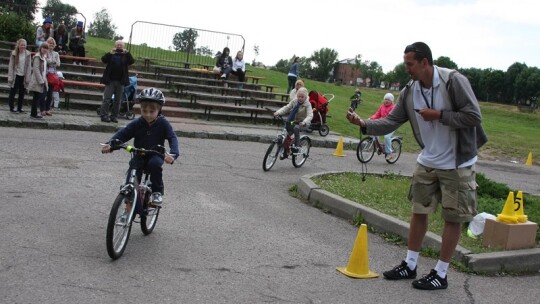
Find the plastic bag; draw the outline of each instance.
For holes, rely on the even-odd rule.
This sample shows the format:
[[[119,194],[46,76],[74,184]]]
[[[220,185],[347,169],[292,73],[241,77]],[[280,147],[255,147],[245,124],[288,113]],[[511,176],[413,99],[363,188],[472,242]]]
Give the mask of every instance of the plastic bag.
[[[486,219],[496,219],[496,215],[495,217],[494,215],[484,212],[477,214],[469,224],[469,226],[467,231],[467,235],[472,238],[475,239],[483,233]]]

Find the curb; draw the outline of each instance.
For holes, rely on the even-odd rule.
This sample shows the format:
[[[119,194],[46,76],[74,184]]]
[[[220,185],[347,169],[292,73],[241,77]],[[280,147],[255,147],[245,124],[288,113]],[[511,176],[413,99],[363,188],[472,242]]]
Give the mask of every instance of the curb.
[[[391,233],[400,236],[403,240],[408,240],[409,223],[394,218],[373,209],[331,193],[322,189],[312,181],[312,177],[328,174],[342,173],[345,171],[331,171],[301,176],[297,185],[299,194],[315,207],[320,208],[338,217],[351,221],[361,216],[365,222],[378,231]],[[469,250],[458,245],[454,254],[454,258],[462,263],[474,272],[486,274],[495,274],[503,272],[515,272],[519,273],[528,272],[536,272],[540,271],[540,248],[516,250],[478,254],[474,254]],[[441,237],[431,232],[427,232],[423,242],[423,246],[438,249],[441,244]]]

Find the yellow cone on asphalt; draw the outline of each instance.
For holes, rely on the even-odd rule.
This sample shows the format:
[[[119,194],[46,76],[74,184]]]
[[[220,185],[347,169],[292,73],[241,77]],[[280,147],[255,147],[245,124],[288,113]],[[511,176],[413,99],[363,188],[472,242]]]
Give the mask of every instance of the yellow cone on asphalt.
[[[340,136],[338,142],[335,152],[332,154],[335,156],[343,157],[346,156],[343,151],[343,138],[344,137]]]
[[[528,155],[528,157],[526,163],[527,166],[532,166],[532,153],[531,151]]]
[[[368,244],[367,231],[367,224],[362,224],[358,232],[349,260],[347,267],[337,267],[337,270],[342,273],[349,277],[354,278],[375,278],[379,276],[378,274],[369,270]]]

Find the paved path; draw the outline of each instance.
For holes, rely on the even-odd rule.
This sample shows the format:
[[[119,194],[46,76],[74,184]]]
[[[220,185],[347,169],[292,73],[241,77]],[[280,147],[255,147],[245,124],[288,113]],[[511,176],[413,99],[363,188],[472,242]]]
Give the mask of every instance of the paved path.
[[[277,126],[225,123],[211,121],[180,118],[169,118],[178,135],[182,137],[220,139],[259,142],[270,142],[279,131]],[[0,126],[80,130],[104,132],[114,132],[117,128],[127,124],[129,120],[121,119],[118,124],[101,122],[99,118],[95,112],[71,110],[57,112],[51,117],[47,117],[41,120],[31,119],[28,114],[13,114],[5,110],[0,110]],[[540,196],[540,167],[513,163],[509,161],[497,161],[480,159],[477,164],[478,171],[486,174],[488,178],[508,185],[513,189]],[[399,161],[392,167],[388,167],[381,157],[375,157],[369,164],[369,170],[373,172],[382,172],[391,168],[402,174],[411,174],[415,162],[416,154],[404,153]],[[310,135],[314,147],[336,148],[340,135],[332,132],[326,137],[322,137],[315,132]],[[358,139],[345,137],[343,139],[345,149],[355,149]],[[355,151],[350,150],[345,152],[355,158]]]

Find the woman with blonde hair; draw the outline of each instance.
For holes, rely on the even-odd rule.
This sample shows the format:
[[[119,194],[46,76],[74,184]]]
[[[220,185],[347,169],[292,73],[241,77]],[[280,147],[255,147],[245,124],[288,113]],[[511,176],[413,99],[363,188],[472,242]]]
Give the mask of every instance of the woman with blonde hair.
[[[40,114],[43,116],[52,116],[52,113],[50,111],[53,100],[52,96],[54,88],[58,83],[57,68],[61,65],[59,53],[54,50],[56,46],[56,42],[53,37],[49,37],[46,41],[49,47],[46,59],[47,65],[47,74],[48,90],[46,93],[45,111]]]
[[[291,90],[289,94],[289,101],[295,100],[297,92],[300,88],[305,87],[303,80],[299,79],[295,82],[295,86],[294,89]]]
[[[22,109],[25,93],[25,91],[29,84],[31,76],[31,52],[26,49],[27,43],[25,39],[19,39],[16,44],[15,48],[11,53],[8,70],[8,84],[10,88],[10,91],[8,99],[9,108],[11,113],[25,113]],[[18,93],[17,111],[14,107],[14,97]]]
[[[38,49],[32,60],[32,74],[29,86],[29,91],[33,91],[33,97],[30,116],[33,118],[39,119],[44,118],[37,113],[37,107],[39,102],[40,111],[42,114],[45,109],[45,102],[44,93],[48,91],[48,87],[46,74],[47,70],[47,64],[46,59],[49,48],[49,45],[46,43],[42,43]]]

